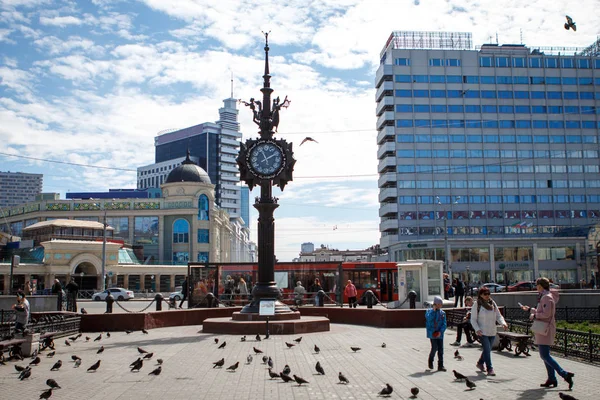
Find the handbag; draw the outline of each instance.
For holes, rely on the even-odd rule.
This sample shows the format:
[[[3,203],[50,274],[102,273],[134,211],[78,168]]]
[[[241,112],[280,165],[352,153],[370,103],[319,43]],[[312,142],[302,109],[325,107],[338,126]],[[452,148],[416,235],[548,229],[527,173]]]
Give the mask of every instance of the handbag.
[[[549,323],[547,322],[542,321],[538,320],[535,320],[531,326],[531,331],[537,334],[546,335],[548,334],[549,328]]]

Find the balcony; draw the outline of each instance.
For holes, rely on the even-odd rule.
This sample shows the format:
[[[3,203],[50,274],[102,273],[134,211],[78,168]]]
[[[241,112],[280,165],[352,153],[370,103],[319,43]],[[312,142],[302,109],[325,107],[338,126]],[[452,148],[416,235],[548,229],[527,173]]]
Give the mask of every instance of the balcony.
[[[386,219],[380,223],[379,228],[380,232],[395,230],[397,231],[399,226],[398,221],[397,219]]]
[[[239,149],[238,147],[226,146],[220,146],[220,149],[221,153],[225,154],[229,154],[235,156],[239,153]]]
[[[231,139],[226,139],[228,138],[221,137],[220,139],[220,143],[224,145],[235,146],[237,148],[239,148],[240,144],[240,141]],[[224,147],[226,146],[222,146]]]
[[[222,163],[220,167],[221,171],[226,172],[238,173],[239,171],[237,165],[231,165]]]
[[[378,187],[381,188],[392,187],[396,187],[398,178],[396,172],[388,172],[381,175],[380,176],[378,180]]]
[[[380,161],[378,165],[378,173],[389,172],[396,171],[396,159],[395,155],[391,155],[393,156],[386,156],[381,160]]]
[[[395,214],[397,215],[398,210],[398,206],[395,202],[393,203],[383,203],[380,205],[379,212],[379,216],[381,217],[388,216],[391,214]]]
[[[393,234],[391,235],[381,236],[380,241],[380,246],[382,249],[386,249],[390,247],[392,245],[398,242],[398,236],[397,234]]]
[[[389,111],[394,111],[394,97],[392,96],[385,96],[377,103],[376,110],[376,116],[380,116],[386,108]]]
[[[393,96],[394,84],[394,82],[390,81],[386,81],[377,89],[375,99],[377,102],[383,96],[384,92],[391,92]]]
[[[388,155],[395,156],[396,152],[396,143],[394,142],[385,142],[379,146],[377,153],[377,158],[381,160],[384,156],[384,154],[388,153]]]
[[[386,141],[390,141],[395,142],[395,130],[393,126],[387,126],[378,132],[377,139],[377,143],[380,144]]]
[[[397,188],[384,188],[386,189],[381,189],[379,193],[379,202],[381,203],[385,201],[395,200],[397,197]]]
[[[390,81],[393,80],[393,65],[385,64],[384,65],[380,65],[380,66],[376,72],[375,82],[375,86],[377,87],[381,84],[382,80],[386,80],[389,79]]]
[[[382,114],[382,115],[378,117],[376,127],[378,130],[383,128],[385,126],[394,126],[395,122],[395,112],[393,111],[387,111]]]

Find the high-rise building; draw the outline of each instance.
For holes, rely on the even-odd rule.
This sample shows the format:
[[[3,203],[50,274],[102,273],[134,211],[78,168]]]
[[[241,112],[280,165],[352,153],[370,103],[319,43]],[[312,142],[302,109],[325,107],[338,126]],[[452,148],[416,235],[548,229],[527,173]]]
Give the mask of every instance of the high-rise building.
[[[446,267],[466,281],[474,282],[529,280],[543,275],[562,283],[588,281],[596,268],[595,245],[598,240],[594,226],[600,214],[600,174],[598,162],[600,125],[600,60],[594,46],[587,49],[565,48],[529,48],[524,45],[485,44],[473,50],[470,33],[432,32],[392,32],[382,51],[375,81],[376,95],[381,248],[386,250],[390,261],[424,258],[446,260]]]
[[[0,172],[0,207],[8,207],[24,203],[35,200],[36,196],[42,192],[43,180],[43,174],[34,174],[18,172]]]
[[[215,187],[217,205],[229,213],[232,219],[241,217],[241,190],[238,167],[235,160],[239,152],[241,135],[238,119],[237,99],[229,98],[224,100],[224,106],[219,109],[219,120],[214,123],[208,122],[190,127],[161,134],[155,138],[155,164],[138,168],[138,189],[144,189],[152,187],[158,188],[164,182],[170,171],[179,165],[186,158],[188,151],[191,159],[207,172]]]

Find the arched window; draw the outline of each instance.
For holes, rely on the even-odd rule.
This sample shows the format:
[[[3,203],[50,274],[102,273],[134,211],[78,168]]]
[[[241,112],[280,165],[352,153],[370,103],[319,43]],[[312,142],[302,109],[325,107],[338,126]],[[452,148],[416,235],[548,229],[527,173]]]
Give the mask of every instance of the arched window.
[[[173,243],[189,243],[189,224],[187,220],[183,219],[177,219],[173,225]]]
[[[209,201],[207,196],[203,194],[199,197],[198,204],[198,220],[209,220]]]

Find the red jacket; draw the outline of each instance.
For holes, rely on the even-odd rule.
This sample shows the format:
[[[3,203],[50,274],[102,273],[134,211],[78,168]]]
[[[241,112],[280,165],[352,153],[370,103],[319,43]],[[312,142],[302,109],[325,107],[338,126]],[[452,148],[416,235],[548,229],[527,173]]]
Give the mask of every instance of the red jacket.
[[[357,295],[357,291],[355,285],[351,284],[347,284],[349,285],[346,285],[344,292],[347,297],[356,297]]]

